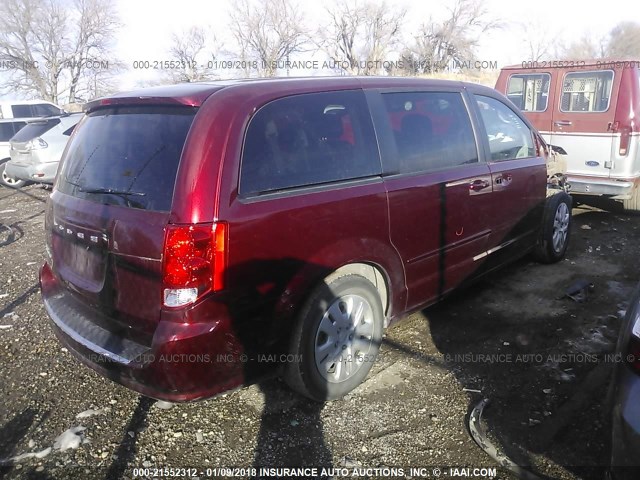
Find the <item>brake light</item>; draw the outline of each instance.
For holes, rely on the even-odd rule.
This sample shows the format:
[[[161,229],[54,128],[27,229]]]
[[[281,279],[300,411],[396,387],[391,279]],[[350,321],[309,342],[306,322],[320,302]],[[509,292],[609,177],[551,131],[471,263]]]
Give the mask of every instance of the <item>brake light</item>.
[[[636,316],[634,325],[633,325],[628,347],[625,359],[626,358],[627,363],[635,372],[640,374],[640,316]]]
[[[631,136],[631,127],[623,127],[621,130],[620,144],[619,149],[619,156],[625,156],[628,154]]]
[[[170,225],[166,226],[163,256],[163,305],[169,307],[178,307],[190,304],[208,292],[221,290],[224,286],[224,273],[226,265],[226,223],[214,223],[191,225]]]

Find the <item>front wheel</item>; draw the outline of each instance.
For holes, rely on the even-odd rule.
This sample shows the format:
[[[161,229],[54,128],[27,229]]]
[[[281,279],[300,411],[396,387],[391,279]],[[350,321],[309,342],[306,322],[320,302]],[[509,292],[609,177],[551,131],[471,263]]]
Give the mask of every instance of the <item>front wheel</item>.
[[[543,221],[537,244],[534,250],[534,255],[539,262],[546,263],[554,263],[560,261],[565,255],[568,245],[570,236],[572,199],[566,192],[560,192],[547,198],[544,212]]]
[[[291,339],[290,350],[295,361],[287,363],[284,370],[286,382],[291,388],[305,396],[319,402],[340,398],[358,386],[364,380],[377,356],[382,338],[384,314],[379,294],[373,285],[365,278],[355,274],[348,274],[320,284],[314,291],[301,310]]]
[[[0,164],[0,184],[7,187],[16,188],[20,188],[24,186],[26,182],[22,180],[16,179],[7,175],[5,171],[6,163],[7,162]]]

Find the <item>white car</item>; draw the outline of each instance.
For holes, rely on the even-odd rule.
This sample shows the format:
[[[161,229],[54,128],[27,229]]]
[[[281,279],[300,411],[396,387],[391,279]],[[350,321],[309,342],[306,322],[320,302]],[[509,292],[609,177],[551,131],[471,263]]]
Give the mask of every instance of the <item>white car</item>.
[[[0,102],[0,119],[21,118],[45,117],[61,115],[65,113],[64,109],[50,102],[42,100],[10,100]]]
[[[12,119],[0,119],[0,185],[17,188],[23,186],[26,182],[14,178],[7,175],[5,171],[6,164],[10,159],[10,139],[27,124],[28,119],[24,118]]]

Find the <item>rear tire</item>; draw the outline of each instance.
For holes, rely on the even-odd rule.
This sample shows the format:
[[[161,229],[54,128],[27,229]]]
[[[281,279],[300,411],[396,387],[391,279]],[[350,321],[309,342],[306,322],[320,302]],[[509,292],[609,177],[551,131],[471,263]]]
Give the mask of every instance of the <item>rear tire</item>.
[[[23,187],[26,183],[25,181],[16,179],[5,174],[6,161],[5,163],[0,164],[0,184],[6,187],[13,188],[19,188]]]
[[[548,264],[557,262],[564,258],[569,243],[571,224],[571,215],[572,201],[570,196],[564,192],[560,192],[546,199],[543,222],[538,241],[534,251],[534,256],[539,262]]]
[[[371,282],[357,274],[348,274],[331,280],[322,282],[313,292],[300,312],[290,342],[290,352],[294,360],[287,363],[284,370],[284,379],[293,390],[313,400],[321,402],[342,397],[360,385],[370,370],[379,350],[383,332],[384,312],[378,292]]]

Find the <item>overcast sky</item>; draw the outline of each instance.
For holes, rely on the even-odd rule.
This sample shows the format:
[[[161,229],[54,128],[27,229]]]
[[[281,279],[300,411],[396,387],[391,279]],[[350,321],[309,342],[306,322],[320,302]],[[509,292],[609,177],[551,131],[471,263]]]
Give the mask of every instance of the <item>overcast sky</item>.
[[[610,4],[579,1],[540,0],[526,2],[516,2],[512,0],[485,0],[488,13],[504,22],[504,28],[487,33],[482,40],[479,58],[491,61],[496,60],[500,66],[522,62],[527,59],[528,48],[525,43],[525,34],[522,24],[529,23],[549,37],[558,37],[567,41],[577,40],[587,34],[597,38],[606,34],[613,26],[622,21],[629,20],[640,22],[640,8],[636,0],[623,0]],[[132,67],[134,60],[160,60],[171,59],[167,52],[170,45],[170,33],[186,29],[193,25],[210,26],[217,37],[230,49],[234,46],[226,22],[228,10],[233,3],[227,0],[181,0],[177,2],[173,0],[118,0],[118,9],[123,27],[118,39],[117,52],[127,66]],[[410,10],[405,34],[410,36],[412,29],[430,17],[441,18],[453,1],[429,1],[387,0],[392,8],[404,6]],[[142,81],[153,78],[156,73],[149,71],[131,70],[122,77],[121,88],[130,88]],[[309,18],[321,18],[324,2],[304,2],[304,9]],[[302,54],[308,58],[312,54]]]
[[[598,40],[620,21],[635,21],[640,23],[640,9],[637,0],[621,0],[614,3],[581,1],[537,0],[526,2],[518,2],[511,0],[484,0],[489,14],[503,23],[503,28],[486,33],[482,39],[478,57],[482,60],[497,61],[499,67],[510,64],[516,64],[528,59],[528,47],[525,42],[527,35],[522,25],[529,24],[535,29],[540,29],[540,34],[566,42],[578,40],[586,34]],[[231,50],[235,48],[227,20],[233,0],[134,0],[115,0],[122,27],[116,41],[115,58],[120,59],[128,70],[118,77],[118,88],[125,91],[158,79],[157,71],[132,68],[135,61],[152,61],[171,60],[168,50],[171,44],[171,34],[185,30],[194,25],[209,27],[226,49]],[[403,36],[409,39],[420,24],[432,17],[437,20],[444,18],[453,0],[430,1],[426,0],[386,0],[391,8],[407,8],[409,12]],[[330,0],[305,2],[300,0],[308,19],[316,19],[315,30],[321,26],[324,6]],[[326,59],[322,54],[299,54],[298,59]],[[308,75],[310,71],[296,71],[291,74]]]

